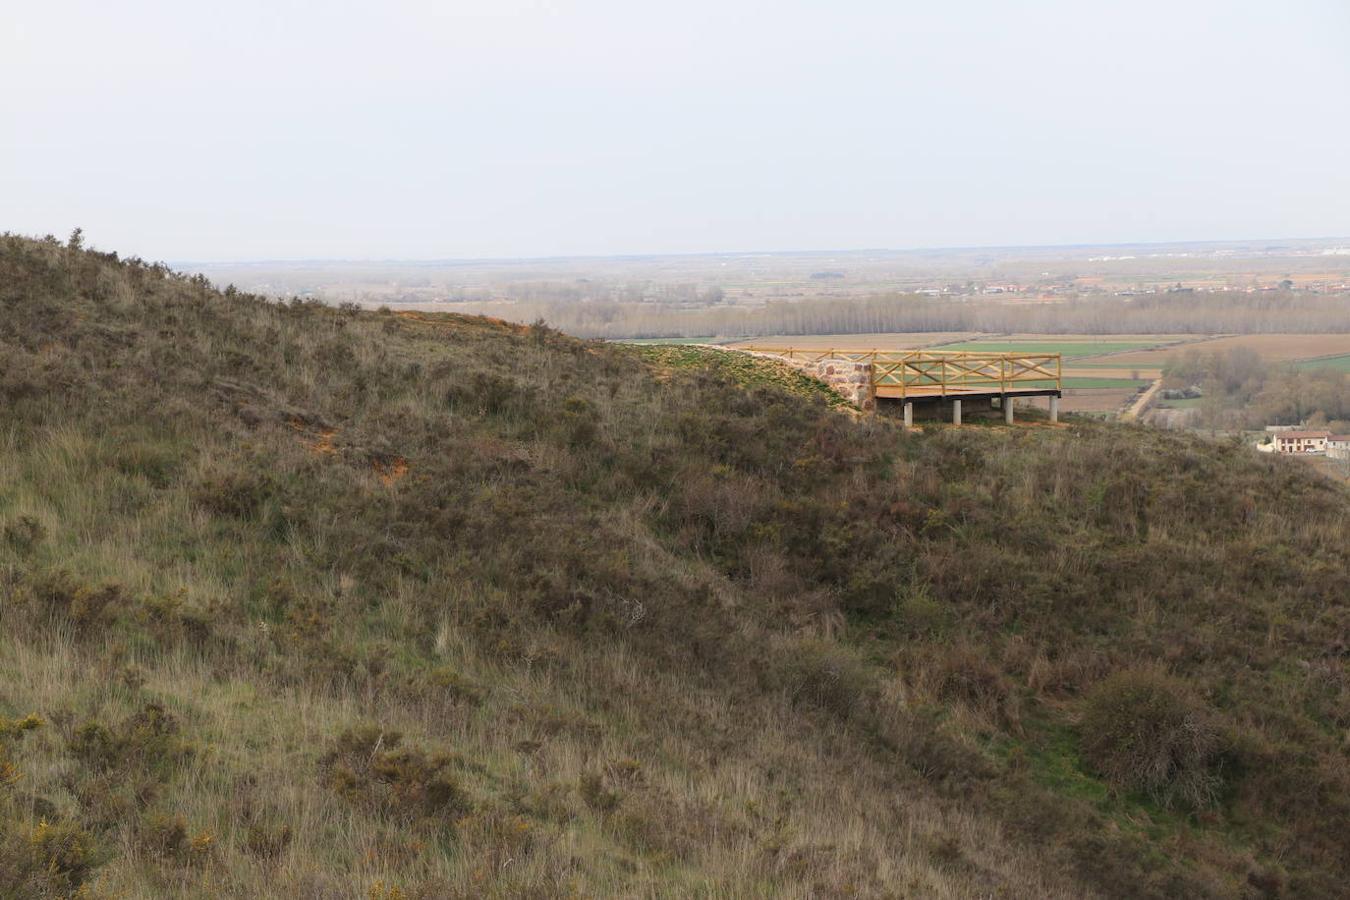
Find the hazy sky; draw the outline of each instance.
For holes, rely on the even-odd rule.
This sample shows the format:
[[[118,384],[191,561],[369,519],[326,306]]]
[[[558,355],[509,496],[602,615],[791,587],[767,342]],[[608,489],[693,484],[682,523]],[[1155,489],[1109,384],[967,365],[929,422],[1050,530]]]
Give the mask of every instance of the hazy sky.
[[[80,224],[96,246],[158,259],[419,258],[1109,242],[1350,235],[1350,0],[889,0],[615,2],[248,0],[222,2],[0,2],[0,230],[64,235]]]

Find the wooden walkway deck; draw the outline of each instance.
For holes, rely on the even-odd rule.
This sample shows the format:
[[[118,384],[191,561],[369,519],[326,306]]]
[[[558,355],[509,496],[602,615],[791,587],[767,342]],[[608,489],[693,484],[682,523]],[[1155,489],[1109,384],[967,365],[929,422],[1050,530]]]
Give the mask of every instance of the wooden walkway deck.
[[[1062,358],[1060,354],[1036,354],[922,350],[885,350],[807,349],[750,345],[735,349],[777,356],[806,363],[821,363],[834,360],[868,364],[872,398],[917,401],[965,398],[974,399],[1026,396],[1060,396],[1062,392]]]

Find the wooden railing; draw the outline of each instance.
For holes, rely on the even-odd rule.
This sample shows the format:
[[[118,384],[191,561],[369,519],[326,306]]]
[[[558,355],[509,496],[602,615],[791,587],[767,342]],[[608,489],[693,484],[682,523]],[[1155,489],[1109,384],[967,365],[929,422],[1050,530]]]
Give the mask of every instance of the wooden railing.
[[[1062,390],[1062,358],[1060,354],[1001,353],[970,351],[809,349],[752,345],[736,348],[742,350],[809,362],[817,362],[832,359],[869,363],[871,367],[871,384],[873,396],[896,397],[943,396],[967,393],[1003,393],[1040,388]]]

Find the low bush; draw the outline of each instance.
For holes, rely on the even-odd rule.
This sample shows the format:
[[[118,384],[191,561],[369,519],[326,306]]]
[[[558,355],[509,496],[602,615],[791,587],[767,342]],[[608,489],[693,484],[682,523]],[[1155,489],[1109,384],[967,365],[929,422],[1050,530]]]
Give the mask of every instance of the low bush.
[[[796,640],[779,658],[779,667],[771,673],[772,679],[796,702],[819,708],[841,719],[847,719],[870,703],[876,695],[876,684],[866,665],[854,652],[831,641],[810,638]]]
[[[901,634],[913,638],[930,638],[940,636],[948,630],[952,616],[952,609],[933,598],[924,585],[920,584],[911,590],[903,592],[894,604],[894,615],[897,627]]]
[[[178,720],[160,704],[150,703],[112,729],[95,720],[88,720],[76,728],[67,743],[68,752],[94,772],[151,772],[160,777],[167,777],[169,767],[191,756],[195,751],[194,746],[181,735]]]
[[[193,499],[198,506],[214,516],[233,518],[246,518],[256,515],[273,492],[269,479],[263,474],[227,469],[209,472],[199,479],[193,490]]]
[[[98,867],[107,860],[107,854],[101,850],[94,836],[74,822],[50,822],[43,820],[32,828],[0,821],[0,896],[7,898],[56,898],[84,896],[83,889]]]
[[[181,457],[172,446],[145,441],[132,441],[116,448],[113,454],[113,464],[122,473],[130,476],[143,478],[156,488],[162,488],[168,486],[177,474],[181,464]]]
[[[1226,744],[1212,714],[1190,696],[1183,683],[1157,672],[1147,670],[1119,672],[1110,676],[1084,698],[1081,726],[1081,746],[1087,762],[1117,788],[1144,793],[1161,804],[1201,808],[1214,803],[1221,785],[1221,762]]]
[[[621,801],[621,795],[608,785],[603,773],[599,772],[589,772],[583,774],[579,780],[578,791],[581,797],[590,808],[598,812],[605,813],[610,812],[617,808]]]
[[[46,531],[41,522],[34,517],[27,515],[21,515],[10,521],[5,523],[0,533],[5,543],[19,553],[25,554],[30,552],[46,538]]]
[[[420,821],[446,826],[471,808],[467,795],[452,774],[448,772],[453,758],[445,754],[430,754],[420,748],[402,746],[402,734],[372,726],[363,726],[343,732],[319,761],[320,782],[349,802],[385,818],[404,823]]]
[[[41,727],[43,723],[36,715],[30,715],[20,719],[10,719],[0,716],[0,789],[13,785],[21,779],[22,775],[11,755],[11,746],[26,734]]]
[[[537,399],[533,390],[510,377],[479,371],[463,381],[457,382],[446,390],[445,399],[452,410],[463,415],[478,416],[513,415],[522,416],[534,410]]]
[[[272,860],[279,858],[291,845],[294,835],[291,826],[283,823],[263,822],[255,822],[248,825],[245,830],[243,840],[244,849],[250,854],[261,859]]]
[[[65,570],[53,570],[39,573],[31,582],[29,592],[36,609],[68,624],[78,638],[93,637],[104,633],[130,605],[125,589],[117,583],[110,583],[95,587],[84,582]]]
[[[190,834],[187,822],[181,814],[151,813],[142,819],[139,829],[139,841],[143,849],[161,859],[167,860],[179,865],[200,864],[211,856],[215,843],[214,838],[209,832],[201,831],[194,835]]]

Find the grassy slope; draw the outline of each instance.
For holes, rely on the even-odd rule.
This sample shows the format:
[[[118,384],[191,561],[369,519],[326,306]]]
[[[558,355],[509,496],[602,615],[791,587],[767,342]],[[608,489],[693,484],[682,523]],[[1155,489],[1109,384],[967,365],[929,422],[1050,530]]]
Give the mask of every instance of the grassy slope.
[[[850,896],[1334,896],[1350,875],[1342,844],[1350,819],[1346,752],[1350,495],[1297,465],[1175,435],[1099,426],[899,432],[884,421],[855,419],[706,359],[652,365],[643,351],[460,317],[364,313],[222,295],[164,270],[8,237],[0,249],[0,897],[62,892],[80,884],[113,896]],[[1085,720],[1118,700],[1093,691],[1113,671],[1158,684],[1186,711],[1179,731],[1214,739],[1174,764],[1204,788],[1198,801],[1176,801],[1181,777],[1144,791],[1116,778]]]

